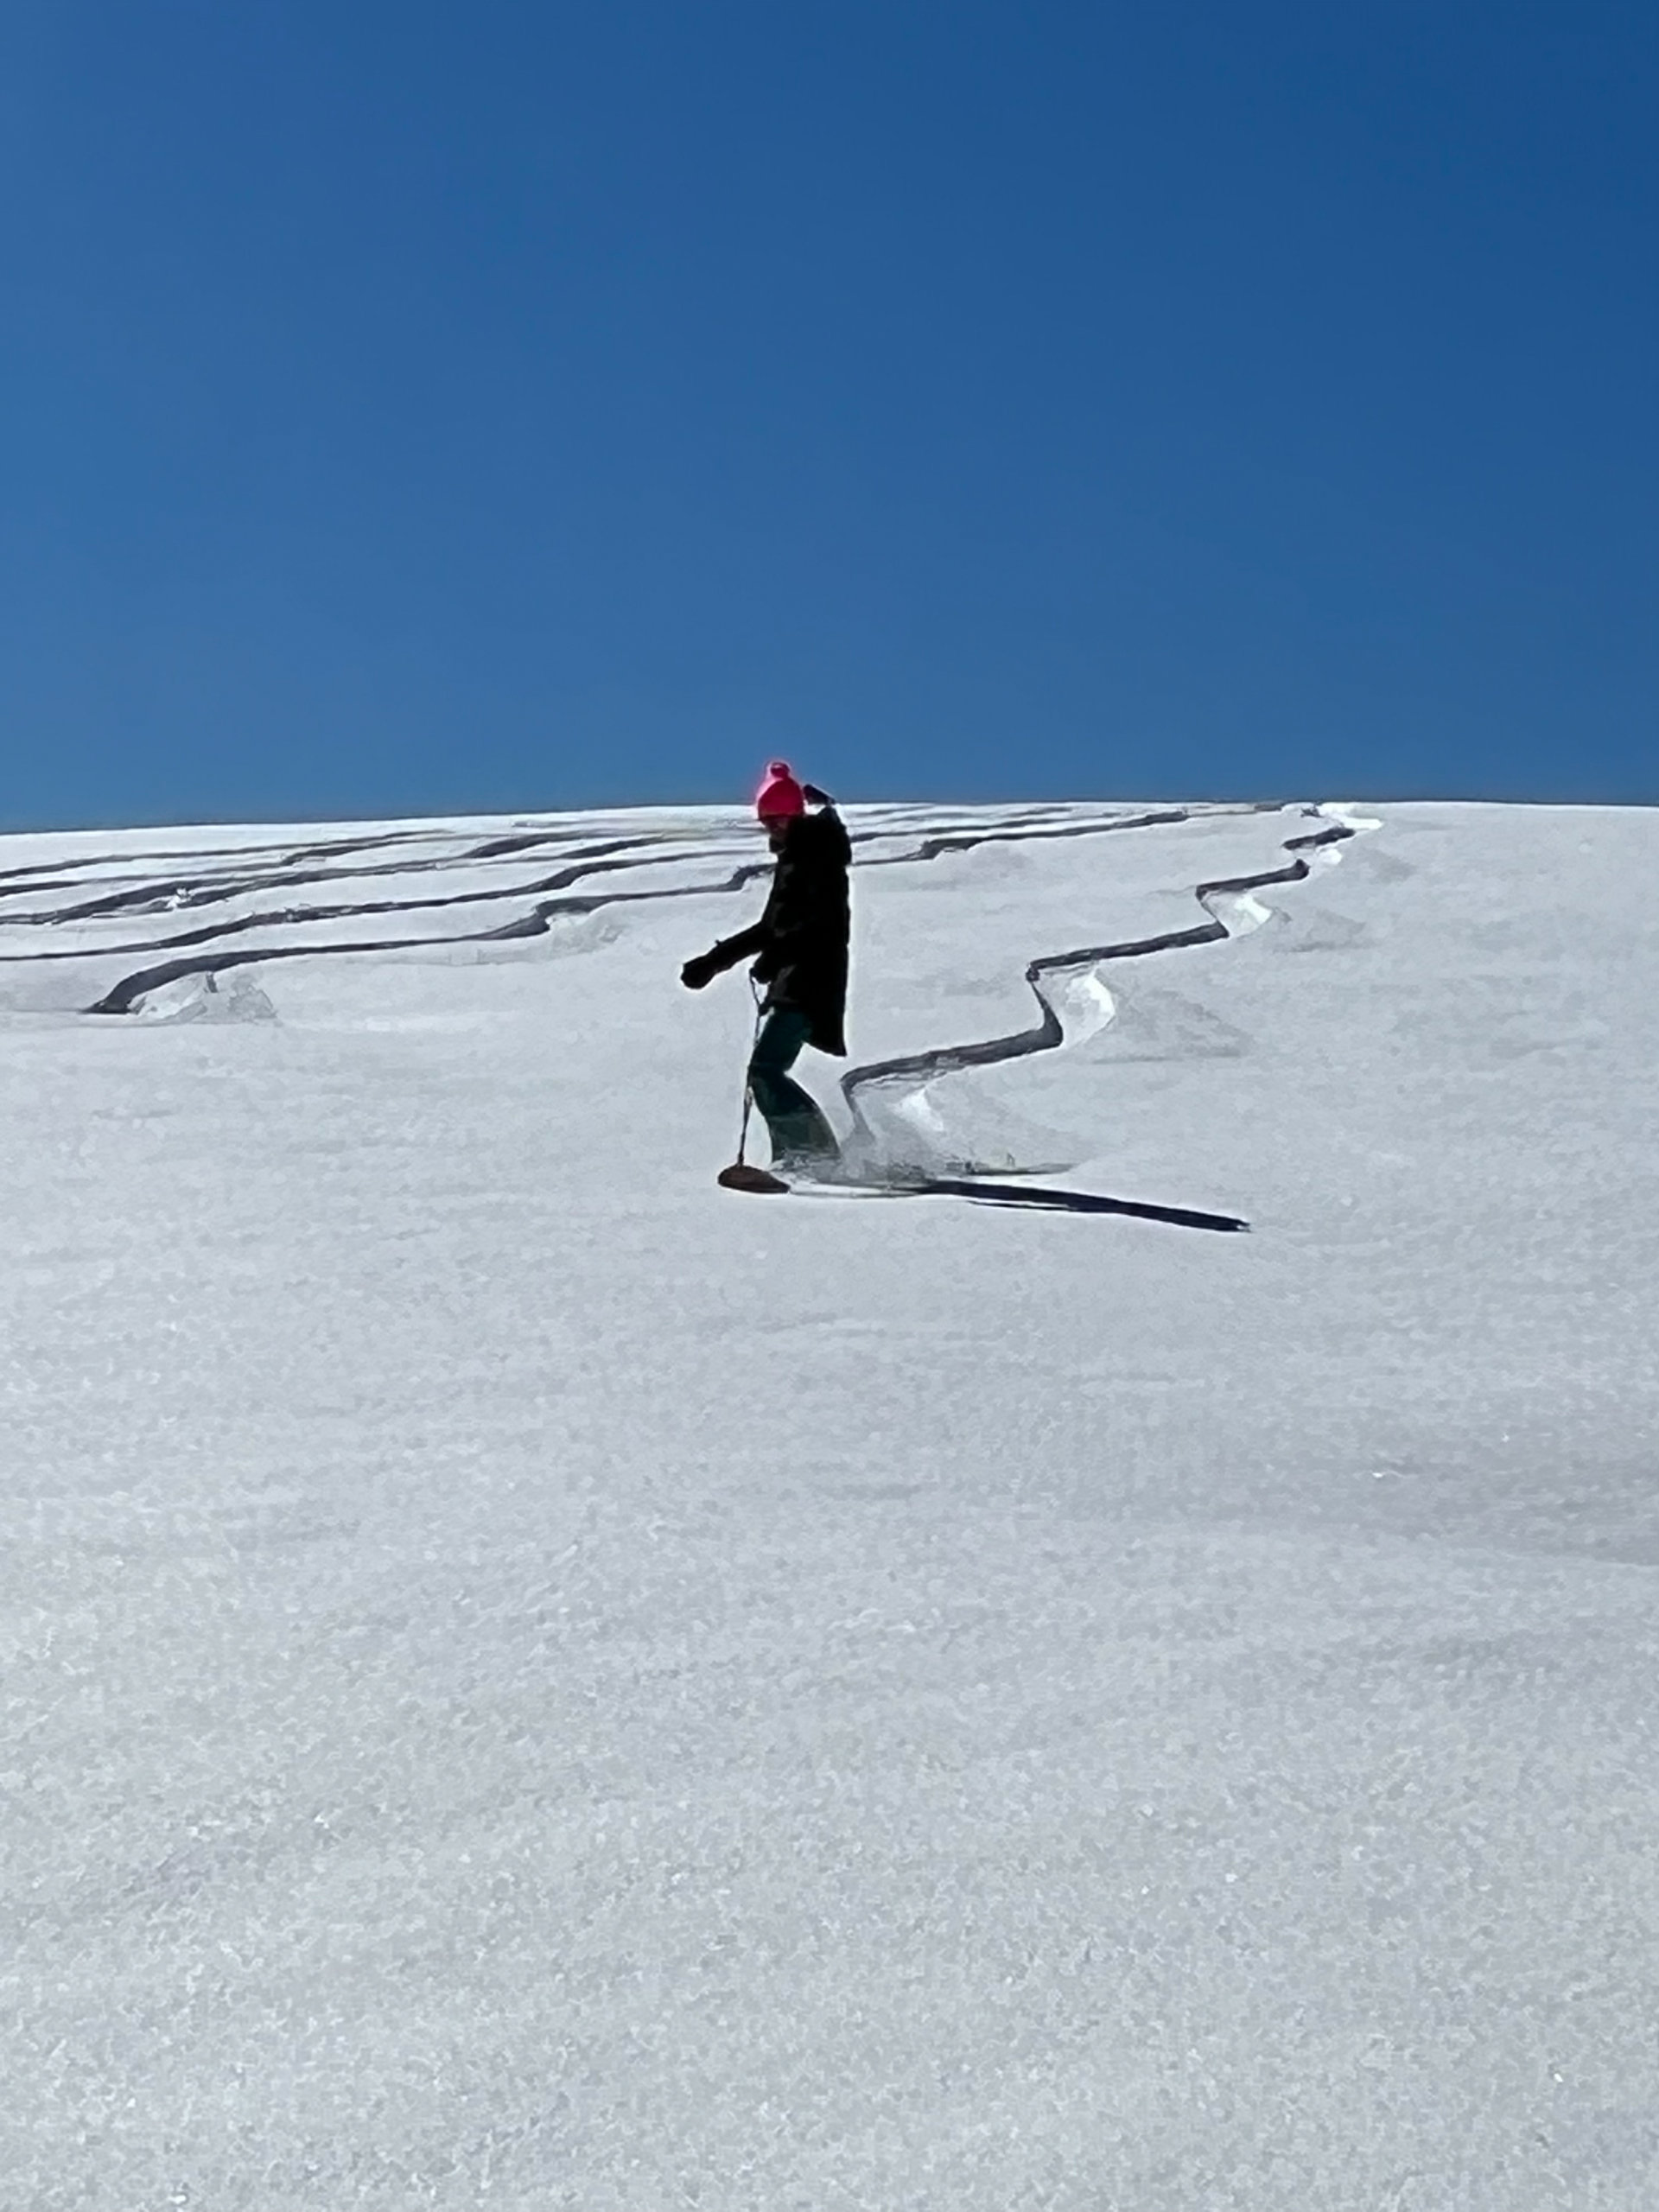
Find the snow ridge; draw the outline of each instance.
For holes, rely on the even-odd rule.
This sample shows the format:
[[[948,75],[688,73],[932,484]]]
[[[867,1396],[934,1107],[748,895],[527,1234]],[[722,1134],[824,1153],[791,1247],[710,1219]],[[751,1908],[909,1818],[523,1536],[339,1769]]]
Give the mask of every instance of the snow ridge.
[[[301,957],[416,950],[436,944],[513,942],[546,935],[556,918],[585,916],[606,907],[730,894],[770,873],[771,858],[744,861],[721,880],[650,889],[567,895],[576,883],[594,875],[656,864],[674,856],[671,842],[660,833],[610,839],[580,849],[569,865],[527,884],[455,892],[424,899],[360,901],[341,906],[270,909],[126,948],[115,948],[113,957],[177,950],[181,957],[146,964],[120,979],[85,1011],[102,1016],[140,1013],[148,996],[188,978],[209,976],[233,968]],[[861,860],[861,868],[917,864],[985,844],[1075,838],[1185,822],[1199,816],[1273,810],[1256,804],[1169,808],[1080,822],[1016,817],[988,826],[927,831],[900,851]],[[210,952],[187,952],[182,949],[276,926],[299,927],[374,915],[505,903],[524,897],[534,900],[528,912],[487,929],[448,936],[320,940],[270,946],[233,946]],[[247,879],[201,883],[170,878],[142,885],[99,900],[10,918],[16,922],[73,923],[119,912],[152,912],[220,901],[247,892]],[[494,860],[556,838],[550,834],[494,838],[457,854],[353,871],[307,869],[283,879],[285,888],[341,874],[410,873]],[[854,831],[855,848],[895,835],[880,826]],[[49,950],[23,957],[85,960],[85,948]],[[294,857],[313,859],[321,848]],[[392,841],[364,840],[364,848]]]
[[[1321,853],[1335,859],[1334,847],[1380,825],[1344,806],[1303,804],[1301,815],[1325,820],[1322,829],[1282,841],[1290,859],[1284,866],[1251,874],[1199,883],[1193,894],[1207,917],[1205,922],[1144,938],[1042,956],[1027,963],[1024,977],[1038,1002],[1041,1019],[1032,1027],[1007,1035],[950,1046],[851,1069],[841,1082],[854,1124],[853,1152],[877,1161],[887,1147],[866,1112],[866,1094],[899,1090],[914,1101],[934,1082],[949,1074],[1055,1050],[1096,1033],[1116,1017],[1111,995],[1096,971],[1106,963],[1227,940],[1261,926],[1274,912],[1254,896],[1263,888],[1306,879]]]

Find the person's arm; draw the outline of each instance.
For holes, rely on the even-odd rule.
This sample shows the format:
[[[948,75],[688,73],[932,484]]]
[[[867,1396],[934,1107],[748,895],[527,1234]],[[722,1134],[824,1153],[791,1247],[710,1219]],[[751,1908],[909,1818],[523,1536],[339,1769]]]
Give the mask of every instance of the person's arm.
[[[729,938],[720,941],[707,953],[687,962],[682,969],[682,980],[686,987],[696,991],[705,987],[715,976],[765,950],[772,941],[772,931],[763,917],[762,920]]]
[[[776,863],[771,893],[760,919],[750,928],[717,944],[709,951],[684,963],[681,980],[690,989],[701,990],[717,975],[745,959],[764,953],[772,956],[766,976],[787,964],[796,944],[810,935],[811,923],[803,906],[804,891],[813,870],[805,855],[786,849]],[[828,836],[842,866],[851,858],[847,832],[828,795],[816,785],[803,785],[803,795],[821,810],[810,826],[822,837]]]

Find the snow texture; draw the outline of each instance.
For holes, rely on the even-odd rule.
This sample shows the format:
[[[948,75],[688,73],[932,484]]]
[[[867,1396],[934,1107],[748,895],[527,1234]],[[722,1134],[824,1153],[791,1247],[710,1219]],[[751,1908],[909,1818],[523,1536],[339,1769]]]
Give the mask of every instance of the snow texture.
[[[9,2212],[404,2212],[423,2206],[540,2212],[1646,2212],[1659,2198],[1656,1473],[1659,816],[1633,811],[1392,806],[855,808],[854,1065],[807,1065],[848,1141],[856,1196],[969,1171],[1144,1206],[1152,1217],[926,1200],[798,1204],[723,1193],[752,1010],[739,979],[685,995],[677,965],[757,911],[766,857],[741,815],[694,811],[0,840],[0,1077],[5,1086],[0,1759],[0,2202]],[[1250,1235],[1195,1235],[1184,1213],[1248,1218]]]

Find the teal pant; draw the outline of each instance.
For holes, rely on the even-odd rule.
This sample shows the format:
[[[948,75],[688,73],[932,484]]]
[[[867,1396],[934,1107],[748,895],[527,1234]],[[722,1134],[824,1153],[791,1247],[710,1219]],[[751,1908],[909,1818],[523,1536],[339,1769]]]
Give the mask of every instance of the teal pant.
[[[748,1077],[753,1099],[768,1128],[774,1161],[783,1157],[834,1158],[839,1150],[833,1130],[810,1096],[788,1074],[807,1040],[810,1025],[806,1016],[793,1008],[779,1007],[767,1014],[759,1033],[749,1065]]]

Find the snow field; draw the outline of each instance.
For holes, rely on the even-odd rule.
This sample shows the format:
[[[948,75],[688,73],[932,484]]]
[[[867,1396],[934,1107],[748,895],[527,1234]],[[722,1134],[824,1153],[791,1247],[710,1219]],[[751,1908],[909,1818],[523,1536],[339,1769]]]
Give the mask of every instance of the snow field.
[[[930,1202],[761,1204],[712,1187],[734,1138],[748,1005],[740,979],[683,995],[678,963],[755,912],[762,886],[715,892],[753,849],[735,815],[371,826],[329,868],[410,859],[333,902],[488,888],[491,899],[424,912],[439,944],[338,954],[358,920],[285,921],[241,942],[287,953],[112,1016],[84,1008],[158,961],[178,912],[47,924],[1,919],[0,1079],[5,1082],[0,1916],[7,2024],[0,2200],[31,2212],[453,2206],[1127,2212],[1646,2211],[1656,2185],[1654,1311],[1655,817],[1634,812],[1362,805],[1379,823],[1301,880],[1236,894],[1267,915],[1248,935],[1102,963],[1069,1043],[931,1082],[932,1140],[1124,1197],[1245,1213],[1249,1237]],[[1201,925],[1195,884],[1268,872],[1329,816],[1097,808],[860,811],[853,1048],[863,1065],[1025,1032],[1039,1019],[1027,963]],[[191,923],[304,905],[285,879],[353,833],[329,829],[6,842],[0,870],[71,861],[76,900],[202,874],[190,850],[264,844],[256,881]],[[556,873],[569,845],[640,837],[631,869],[514,899],[490,843],[545,833],[513,883]],[[685,892],[558,914],[543,936],[475,938],[556,895]],[[931,836],[1021,834],[921,859]],[[830,1064],[807,1065],[845,1127]]]

